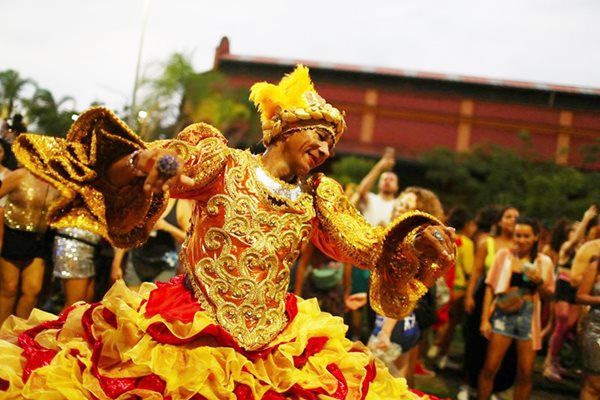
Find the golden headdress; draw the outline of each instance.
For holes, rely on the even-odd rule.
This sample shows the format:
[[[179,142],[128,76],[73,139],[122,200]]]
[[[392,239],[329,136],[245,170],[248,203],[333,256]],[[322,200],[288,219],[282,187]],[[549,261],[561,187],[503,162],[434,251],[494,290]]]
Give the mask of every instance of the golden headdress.
[[[327,130],[332,136],[335,145],[346,127],[343,113],[326,102],[315,90],[309,75],[309,68],[299,64],[292,73],[285,75],[277,85],[265,82],[255,83],[250,89],[250,100],[254,102],[261,114],[261,119],[263,135],[263,142],[266,146],[279,136],[286,132],[303,127],[318,127]]]

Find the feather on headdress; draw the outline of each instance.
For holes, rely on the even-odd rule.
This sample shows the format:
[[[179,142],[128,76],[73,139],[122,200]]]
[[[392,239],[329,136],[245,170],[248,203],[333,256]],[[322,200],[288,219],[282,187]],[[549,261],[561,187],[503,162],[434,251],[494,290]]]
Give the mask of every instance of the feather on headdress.
[[[263,143],[268,146],[275,138],[289,129],[301,126],[318,126],[327,130],[331,133],[336,144],[346,127],[343,113],[325,102],[323,98],[319,96],[314,87],[309,74],[309,68],[299,64],[293,72],[284,76],[278,85],[263,82],[255,83],[250,89],[250,100],[254,102],[260,112],[263,134]]]

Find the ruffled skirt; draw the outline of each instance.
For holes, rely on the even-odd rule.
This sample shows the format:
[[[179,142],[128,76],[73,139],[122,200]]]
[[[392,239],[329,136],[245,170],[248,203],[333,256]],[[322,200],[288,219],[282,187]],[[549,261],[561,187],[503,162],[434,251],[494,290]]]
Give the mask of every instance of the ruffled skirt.
[[[28,320],[10,317],[0,330],[0,398],[55,399],[257,399],[277,400],[290,399],[410,399],[419,397],[410,391],[403,379],[392,377],[384,366],[361,343],[352,343],[344,337],[346,328],[341,319],[320,311],[315,300],[301,300],[289,294],[286,307],[290,322],[274,341],[261,350],[252,352],[241,349],[229,334],[209,318],[186,287],[182,276],[177,276],[170,283],[144,284],[138,292],[130,291],[121,280],[113,286],[101,302],[92,304],[78,303],[57,316],[35,309]]]

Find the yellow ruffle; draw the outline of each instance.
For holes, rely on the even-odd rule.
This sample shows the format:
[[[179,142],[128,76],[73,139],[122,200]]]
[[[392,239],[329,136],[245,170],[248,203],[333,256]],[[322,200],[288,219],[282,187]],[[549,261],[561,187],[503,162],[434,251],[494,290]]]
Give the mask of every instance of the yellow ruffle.
[[[92,312],[94,337],[103,343],[102,354],[98,363],[100,374],[113,378],[140,377],[154,373],[166,382],[165,396],[170,396],[174,399],[190,399],[196,392],[209,399],[237,399],[233,391],[238,384],[248,385],[257,400],[271,389],[283,394],[296,383],[306,389],[322,387],[329,393],[335,393],[339,381],[326,369],[329,364],[335,363],[345,377],[349,391],[347,399],[359,399],[366,366],[375,359],[361,343],[352,343],[344,337],[347,328],[341,319],[320,311],[316,300],[298,300],[298,314],[289,325],[268,347],[280,345],[266,357],[253,362],[232,348],[217,346],[213,339],[199,339],[183,345],[160,344],[145,332],[153,322],[163,322],[178,338],[192,337],[213,323],[204,312],[197,312],[192,323],[167,322],[158,315],[146,319],[144,301],[156,286],[152,284],[144,284],[138,292],[130,291],[122,281],[116,283]],[[0,331],[0,377],[10,383],[8,392],[0,392],[1,398],[54,399],[81,399],[94,397],[109,400],[91,371],[91,349],[85,339],[81,318],[90,305],[81,303],[69,315],[62,329],[45,330],[36,337],[36,341],[43,346],[58,352],[50,364],[34,371],[25,385],[20,378],[26,360],[21,355],[22,349],[16,345],[18,334],[45,321],[56,319],[54,315],[35,310],[27,321],[13,317],[9,318]],[[392,377],[380,361],[375,360],[377,369],[376,378],[370,383],[367,400],[418,398],[409,392],[405,380]],[[329,337],[322,350],[311,356],[301,369],[294,366],[294,356],[301,356],[311,337]],[[137,389],[123,394],[117,399],[130,398],[135,394],[147,399],[161,399],[163,394],[148,390]],[[117,326],[116,330],[104,319],[102,309],[105,307],[116,315]],[[332,398],[323,394],[322,399]],[[85,366],[82,371],[79,361]]]

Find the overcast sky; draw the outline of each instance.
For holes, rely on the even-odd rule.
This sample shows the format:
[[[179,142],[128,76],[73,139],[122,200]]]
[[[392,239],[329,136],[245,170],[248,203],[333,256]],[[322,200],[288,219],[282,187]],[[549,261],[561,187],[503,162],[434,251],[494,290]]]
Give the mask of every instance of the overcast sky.
[[[233,54],[310,60],[415,70],[600,88],[600,0],[439,0],[404,0],[336,1],[332,0],[276,1],[259,0],[219,1],[148,0],[149,8],[145,40],[141,60],[145,70],[176,52],[191,54],[195,70],[200,71],[211,69],[215,47],[222,36],[228,36]],[[52,91],[57,98],[67,95],[73,96],[81,110],[97,99],[114,108],[120,108],[131,100],[145,0],[0,0],[0,70],[13,68]]]

